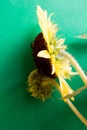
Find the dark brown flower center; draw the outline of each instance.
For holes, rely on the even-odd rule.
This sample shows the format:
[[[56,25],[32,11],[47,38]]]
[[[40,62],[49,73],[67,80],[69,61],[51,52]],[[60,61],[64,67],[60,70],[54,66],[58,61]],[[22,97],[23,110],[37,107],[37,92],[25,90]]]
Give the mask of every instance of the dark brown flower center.
[[[49,58],[38,57],[37,55],[38,53],[39,52],[43,50],[47,50],[48,52],[47,44],[44,38],[42,33],[41,33],[39,34],[38,34],[33,43],[32,46],[34,59],[36,64],[39,71],[40,72],[45,75],[52,78],[56,78],[56,74],[54,73],[52,76],[51,72],[52,74],[52,66],[51,59]]]

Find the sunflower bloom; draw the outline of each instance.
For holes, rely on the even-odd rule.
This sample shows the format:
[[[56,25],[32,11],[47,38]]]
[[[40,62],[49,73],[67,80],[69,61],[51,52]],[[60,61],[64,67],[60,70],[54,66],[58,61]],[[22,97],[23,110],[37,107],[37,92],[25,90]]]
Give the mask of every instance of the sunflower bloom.
[[[75,96],[85,89],[87,88],[87,77],[84,73],[84,72],[81,68],[77,62],[70,54],[66,52],[66,48],[67,48],[64,44],[65,39],[63,38],[58,38],[56,35],[57,32],[59,28],[58,27],[51,19],[52,14],[48,16],[47,11],[42,9],[40,6],[37,6],[37,12],[38,22],[41,29],[41,31],[35,39],[32,45],[33,54],[34,60],[36,64],[37,68],[36,70],[32,71],[28,78],[28,86],[27,90],[32,93],[32,96],[41,100],[44,101],[48,98],[52,96],[51,95],[53,91],[53,85],[61,94],[62,98],[64,102],[68,104],[68,105],[81,121],[87,126],[87,121],[76,108],[72,103],[71,100],[73,100],[74,100],[74,96]],[[71,76],[77,75],[78,73],[82,79],[83,83],[84,81],[85,86],[82,87],[74,92],[74,91],[69,85],[66,80],[71,80]],[[77,71],[78,72],[74,72],[73,73],[71,63]],[[59,82],[57,82],[56,83],[55,78],[58,78]],[[69,98],[71,99],[70,101]]]
[[[37,6],[37,14],[40,28],[41,28],[43,35],[44,38],[47,44],[47,50],[42,50],[38,52],[37,56],[40,57],[47,58],[51,60],[52,67],[52,71],[51,73],[53,76],[54,72],[57,76],[59,80],[60,84],[60,90],[62,97],[67,95],[73,93],[73,91],[70,87],[69,84],[65,81],[68,77],[69,79],[71,75],[71,73],[76,74],[76,71],[75,73],[73,72],[72,71],[69,60],[67,60],[64,56],[60,56],[62,55],[59,53],[67,48],[64,44],[65,39],[61,38],[59,40],[56,36],[56,34],[58,30],[57,24],[54,24],[51,20],[51,16],[53,15],[47,16],[47,10],[43,11],[40,6]],[[73,99],[75,98],[70,98]]]

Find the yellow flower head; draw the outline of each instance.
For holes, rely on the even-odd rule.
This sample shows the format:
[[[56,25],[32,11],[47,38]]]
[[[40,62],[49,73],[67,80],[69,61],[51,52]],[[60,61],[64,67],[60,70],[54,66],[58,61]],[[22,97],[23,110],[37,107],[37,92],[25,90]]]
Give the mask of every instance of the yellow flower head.
[[[68,95],[69,94],[73,93],[73,91],[65,80],[66,79],[68,78],[69,79],[72,74],[77,74],[73,72],[72,73],[72,68],[71,68],[69,60],[68,60],[63,56],[61,55],[61,51],[65,50],[66,48],[66,46],[64,44],[65,39],[61,38],[59,40],[56,36],[56,34],[58,30],[57,24],[54,24],[51,20],[51,18],[52,14],[48,16],[46,10],[42,10],[40,6],[37,6],[37,13],[39,25],[42,31],[43,35],[44,38],[47,44],[47,50],[44,49],[38,52],[37,57],[41,58],[45,58],[46,60],[46,58],[51,60],[52,70],[51,75],[56,74],[59,80],[60,84],[61,95],[64,96]]]
[[[47,12],[46,10],[42,10],[40,6],[37,6],[37,12],[38,22],[40,27],[42,31],[35,39],[32,45],[33,54],[35,62],[37,66],[37,69],[31,72],[31,73],[28,78],[28,91],[31,92],[33,97],[40,99],[43,101],[48,98],[51,97],[51,94],[53,90],[53,85],[61,94],[63,99],[73,111],[82,122],[87,126],[87,121],[76,108],[69,99],[74,100],[74,96],[82,91],[87,88],[87,77],[84,73],[81,68],[75,60],[69,53],[65,51],[66,47],[64,44],[65,39],[61,38],[59,40],[56,36],[56,34],[58,30],[57,24],[51,21],[51,18],[52,14],[48,16]],[[85,86],[81,87],[81,88],[74,92],[73,91],[67,82],[66,79],[70,79],[72,75],[76,75],[77,73],[72,71],[72,68],[70,63],[72,63],[72,64],[82,78],[85,84]],[[87,36],[87,35],[83,35],[78,38],[86,38]],[[57,82],[56,83],[55,78],[58,78],[59,82]]]

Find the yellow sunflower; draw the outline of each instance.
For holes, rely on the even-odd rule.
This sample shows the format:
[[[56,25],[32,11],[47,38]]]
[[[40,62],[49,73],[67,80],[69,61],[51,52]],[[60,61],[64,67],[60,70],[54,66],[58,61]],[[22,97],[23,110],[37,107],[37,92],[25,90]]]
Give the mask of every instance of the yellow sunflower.
[[[75,75],[77,74],[76,72],[72,72],[72,69],[70,65],[70,61],[63,56],[62,56],[60,52],[66,49],[66,46],[62,43],[64,43],[65,39],[61,38],[59,40],[56,36],[56,34],[58,30],[57,24],[54,24],[51,20],[51,16],[53,15],[47,16],[47,10],[43,11],[40,6],[37,6],[37,13],[39,25],[42,31],[43,35],[43,36],[47,44],[47,50],[42,50],[38,52],[37,56],[39,57],[46,58],[51,60],[52,70],[51,75],[56,74],[59,80],[60,85],[60,89],[62,97],[67,96],[65,95],[72,94],[73,92],[73,91],[70,87],[68,83],[66,81],[67,78],[70,78],[71,75]]]
[[[80,113],[72,103],[69,99],[74,100],[74,96],[75,96],[85,89],[87,88],[87,77],[84,72],[79,65],[75,59],[67,52],[66,53],[66,48],[67,48],[64,44],[65,39],[63,38],[58,38],[56,35],[56,34],[58,30],[57,24],[54,23],[51,19],[52,14],[48,16],[47,11],[42,9],[38,4],[37,8],[37,12],[38,22],[41,29],[41,33],[36,37],[32,45],[34,59],[37,66],[37,69],[32,72],[31,73],[28,78],[28,88],[27,90],[32,93],[33,98],[34,97],[42,100],[45,101],[45,99],[51,97],[51,94],[53,90],[53,86],[57,88],[57,89],[61,94],[63,99],[73,111],[82,122],[87,126],[87,121]],[[85,85],[74,92],[72,88],[69,85],[66,80],[69,79],[70,81],[71,77],[72,76],[76,75],[79,74],[83,81]],[[71,63],[77,71],[78,72],[74,72],[73,73]],[[59,82],[57,82],[56,83],[55,78],[58,78]]]

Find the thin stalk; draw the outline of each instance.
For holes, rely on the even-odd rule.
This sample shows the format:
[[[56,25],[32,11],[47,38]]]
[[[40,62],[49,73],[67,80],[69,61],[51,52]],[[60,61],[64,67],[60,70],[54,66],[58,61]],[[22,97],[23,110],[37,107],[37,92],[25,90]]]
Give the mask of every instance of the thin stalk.
[[[87,126],[87,121],[83,116],[76,108],[68,98],[66,101],[66,102],[71,109],[82,122]]]
[[[69,94],[61,98],[62,100],[70,98],[75,96],[82,92],[83,90],[87,89],[87,85],[86,85],[84,86],[83,86],[78,89],[71,94]]]
[[[87,77],[82,69],[78,63],[72,55],[65,51],[63,51],[60,53],[70,60],[71,63],[77,71],[82,79],[85,85],[87,85]]]

